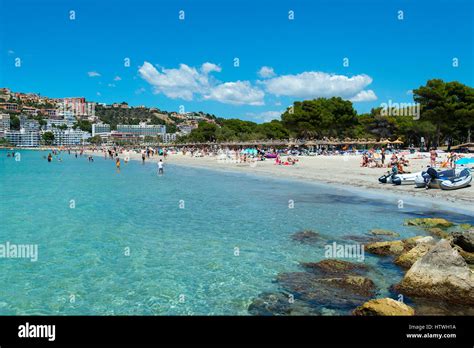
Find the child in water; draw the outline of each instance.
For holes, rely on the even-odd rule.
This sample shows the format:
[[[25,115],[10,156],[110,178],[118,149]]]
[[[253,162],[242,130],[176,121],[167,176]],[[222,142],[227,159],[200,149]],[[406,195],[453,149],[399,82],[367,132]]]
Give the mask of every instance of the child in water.
[[[117,156],[116,161],[116,167],[119,171],[120,169],[120,163],[121,165],[120,160]]]

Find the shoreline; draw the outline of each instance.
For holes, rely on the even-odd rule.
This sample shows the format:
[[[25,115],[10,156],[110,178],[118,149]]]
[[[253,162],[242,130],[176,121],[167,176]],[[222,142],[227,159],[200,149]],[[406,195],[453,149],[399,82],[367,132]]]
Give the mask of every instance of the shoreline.
[[[165,161],[162,156],[154,156],[146,159],[146,161],[155,163],[160,159],[164,160],[166,174],[166,165],[168,164],[219,171],[229,172],[283,179],[317,185],[329,185],[335,188],[353,192],[365,196],[387,200],[393,199],[396,208],[400,199],[406,204],[427,207],[455,213],[474,216],[474,186],[452,191],[447,191],[436,189],[429,190],[417,188],[413,185],[404,185],[396,186],[389,184],[380,184],[377,179],[386,172],[388,168],[363,168],[359,166],[360,160],[359,156],[336,156],[298,157],[299,163],[295,166],[275,166],[272,159],[261,162],[245,163],[233,163],[229,161],[221,161],[211,157],[193,157],[180,154],[170,154]],[[128,156],[130,160],[141,161],[141,155],[136,153],[124,154],[118,155],[121,160]],[[414,172],[422,169],[419,162],[424,160],[409,159],[415,162],[409,167]],[[86,150],[84,154],[101,157],[102,153]]]

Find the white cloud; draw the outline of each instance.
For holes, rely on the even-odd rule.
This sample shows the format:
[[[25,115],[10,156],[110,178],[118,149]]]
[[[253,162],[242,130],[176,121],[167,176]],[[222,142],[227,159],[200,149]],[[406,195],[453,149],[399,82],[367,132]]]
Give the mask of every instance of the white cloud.
[[[97,77],[101,76],[101,74],[97,72],[93,71],[91,71],[87,73],[89,77]]]
[[[114,81],[119,81],[123,79],[119,76],[115,76]]]
[[[172,99],[176,99],[193,100],[195,95],[201,96],[206,100],[214,100],[223,103],[238,105],[248,104],[249,105],[263,105],[264,92],[261,90],[252,86],[249,81],[242,81],[219,83],[209,75],[212,72],[220,72],[221,68],[213,63],[205,62],[198,70],[185,64],[180,64],[179,69],[170,69],[162,68],[160,73],[150,62],[145,62],[139,69],[139,75],[153,87],[153,93],[157,94],[161,93]]]
[[[267,92],[280,96],[286,96],[298,98],[307,98],[330,97],[337,96],[348,99],[354,97],[372,82],[372,78],[364,74],[351,77],[340,75],[330,74],[322,72],[309,71],[294,75],[286,75],[280,76],[259,82],[265,86]]]
[[[10,55],[16,53],[14,51],[10,49],[11,50],[9,50],[6,52]]]
[[[353,97],[349,99],[352,102],[365,102],[377,100],[377,97],[373,90],[363,90],[358,93]]]
[[[220,84],[210,89],[208,93],[204,95],[204,99],[209,100],[213,100],[225,103],[237,105],[241,105],[245,104],[250,105],[264,105],[264,92],[259,89],[252,86],[249,81],[237,81],[235,82],[228,82]]]
[[[405,93],[408,95],[413,95],[413,90],[409,90]]]
[[[153,86],[153,92],[156,94],[162,93],[168,97],[174,99],[178,98],[186,100],[192,100],[194,95],[208,89],[209,87],[209,81],[207,73],[201,73],[185,64],[180,64],[179,69],[165,69],[164,67],[160,73],[153,65],[148,62],[145,62],[139,69],[140,76],[146,81]],[[206,69],[212,68],[210,66],[206,66]]]
[[[273,68],[271,67],[264,66],[258,71],[258,75],[262,78],[270,78],[275,76],[276,75]]]
[[[221,72],[221,67],[219,67],[219,66],[209,62],[207,62],[203,64],[202,63],[201,70],[204,74],[207,74],[214,71],[217,72]]]
[[[116,87],[116,85],[112,83],[110,83],[109,82],[108,87]]]
[[[99,92],[95,93],[98,95],[96,96],[101,96],[101,93]]]
[[[135,89],[135,94],[141,94],[145,92],[146,91],[145,88],[142,87],[140,88],[136,90]]]

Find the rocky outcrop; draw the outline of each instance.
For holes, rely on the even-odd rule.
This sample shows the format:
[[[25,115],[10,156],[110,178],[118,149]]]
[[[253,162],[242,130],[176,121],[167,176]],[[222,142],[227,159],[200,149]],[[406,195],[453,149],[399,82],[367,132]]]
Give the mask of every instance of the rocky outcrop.
[[[309,230],[305,230],[294,233],[291,238],[295,241],[297,241],[303,244],[314,244],[322,240],[321,236],[316,232]]]
[[[365,246],[365,250],[370,253],[378,255],[401,255],[405,248],[403,241],[398,240],[396,241],[387,241],[371,243]]]
[[[406,250],[408,250],[414,247],[418,244],[418,240],[425,238],[425,236],[416,236],[414,237],[413,237],[403,240],[403,243]]]
[[[395,288],[395,290],[409,296],[433,299],[438,299],[449,302],[474,305],[474,274],[470,269],[465,261],[456,250],[451,247],[450,243],[446,240],[442,239],[409,269],[400,283]]]
[[[458,246],[457,245],[453,245],[453,248],[458,251],[458,252],[463,259],[465,260],[468,265],[474,265],[474,253],[468,252],[464,250]]]
[[[407,305],[401,302],[394,300],[390,298],[384,298],[380,299],[375,299],[371,300],[356,308],[353,312],[354,315],[359,316],[413,316],[415,313],[414,309]]]
[[[433,248],[433,244],[424,243],[420,243],[408,251],[402,254],[395,259],[395,264],[407,269],[411,267],[416,261],[422,257],[429,251]]]
[[[370,232],[371,235],[380,236],[386,236],[397,237],[400,235],[397,233],[389,230],[381,229],[372,229]]]
[[[328,259],[313,263],[311,262],[304,263],[300,263],[306,270],[322,277],[330,277],[348,275],[360,275],[365,274],[368,270],[367,265],[358,263],[354,263],[342,260],[331,259]]]
[[[443,228],[448,228],[453,226],[454,224],[451,222],[445,219],[441,218],[416,218],[412,219],[409,219],[405,221],[405,225],[412,226],[416,226],[424,228],[432,228],[436,227]]]
[[[453,238],[452,242],[453,244],[458,246],[467,252],[474,252],[474,229],[470,230],[469,230],[461,232],[455,232],[452,234]]]
[[[427,228],[426,231],[430,234],[439,238],[442,238],[447,239],[450,235],[449,233],[442,229],[438,227],[433,227],[431,228]]]

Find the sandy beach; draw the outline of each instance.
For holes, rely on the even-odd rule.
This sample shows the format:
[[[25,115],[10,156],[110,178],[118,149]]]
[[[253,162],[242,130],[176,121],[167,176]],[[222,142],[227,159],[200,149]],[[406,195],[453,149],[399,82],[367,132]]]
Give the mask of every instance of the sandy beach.
[[[390,184],[380,184],[377,179],[387,172],[388,168],[369,168],[360,166],[361,156],[357,155],[351,156],[300,156],[298,164],[290,166],[275,165],[273,160],[245,163],[237,163],[227,160],[221,160],[216,157],[192,157],[188,154],[184,155],[180,153],[168,155],[164,165],[169,164],[184,165],[219,170],[242,172],[265,176],[293,179],[316,183],[326,183],[349,188],[358,188],[364,191],[384,194],[403,197],[409,196],[431,201],[442,206],[458,207],[463,210],[474,212],[474,187],[472,186],[462,189],[450,191],[431,189],[417,188],[413,185],[403,185],[397,186]],[[429,158],[424,155],[420,158],[419,154],[406,156],[410,163],[406,168],[406,172],[418,172],[425,169],[429,162]],[[132,153],[119,155],[122,160],[127,156],[132,160],[141,160],[141,154]],[[155,156],[146,160],[156,162],[164,157]],[[99,153],[89,151],[90,154],[99,155]]]

